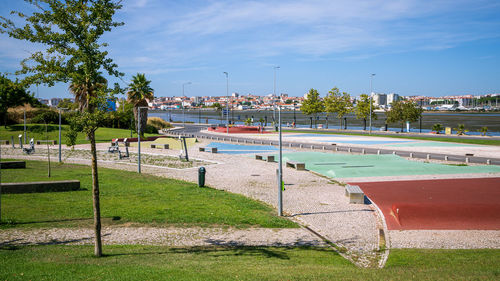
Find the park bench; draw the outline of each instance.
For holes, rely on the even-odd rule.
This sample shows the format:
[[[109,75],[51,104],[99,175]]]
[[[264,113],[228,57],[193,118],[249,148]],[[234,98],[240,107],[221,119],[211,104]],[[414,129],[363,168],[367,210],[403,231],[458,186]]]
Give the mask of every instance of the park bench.
[[[55,140],[37,140],[36,143],[38,145],[40,145],[44,143],[48,143],[50,145],[56,145],[57,143],[57,141]]]
[[[169,149],[169,144],[151,144],[151,148],[158,148],[165,149]]]
[[[112,145],[108,147],[108,152],[111,153],[119,152],[119,148],[118,139],[117,139],[110,144]]]
[[[33,137],[30,141],[30,146],[27,148],[23,148],[23,152],[29,155],[30,154],[34,153],[35,151],[35,145]]]
[[[205,147],[199,147],[199,152],[204,152],[205,151]]]
[[[125,150],[126,150],[125,154],[122,155],[122,153],[118,148],[119,159],[128,158],[129,158],[129,152],[128,147],[130,146],[127,138],[126,138],[122,141],[124,142]]]
[[[5,162],[0,162],[0,169],[11,169],[26,168],[26,162],[24,161],[3,161]]]
[[[471,153],[470,153],[466,153],[465,156],[467,157],[471,157],[475,155]]]
[[[7,194],[22,193],[31,193],[48,192],[52,192],[71,191],[80,189],[80,180],[64,180],[62,181],[54,181],[32,182],[4,183],[2,183],[2,192]]]
[[[356,185],[346,185],[345,190],[345,194],[348,198],[349,196],[349,203],[360,204],[364,204],[364,194],[360,187]]]
[[[293,161],[286,161],[286,167],[296,168],[294,169],[298,170],[306,170],[305,167],[305,163]]]
[[[273,156],[275,155],[262,155],[256,154],[255,157],[256,160],[264,160],[268,162],[274,162],[275,157]]]

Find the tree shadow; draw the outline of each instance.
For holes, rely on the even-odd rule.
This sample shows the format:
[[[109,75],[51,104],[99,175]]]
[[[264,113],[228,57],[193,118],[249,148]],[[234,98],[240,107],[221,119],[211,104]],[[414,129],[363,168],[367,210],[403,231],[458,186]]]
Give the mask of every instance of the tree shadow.
[[[360,210],[345,210],[333,211],[315,212],[310,212],[294,214],[289,216],[289,217],[302,216],[310,215],[325,214],[343,213],[358,212],[374,212],[374,210],[368,209],[364,209]]]

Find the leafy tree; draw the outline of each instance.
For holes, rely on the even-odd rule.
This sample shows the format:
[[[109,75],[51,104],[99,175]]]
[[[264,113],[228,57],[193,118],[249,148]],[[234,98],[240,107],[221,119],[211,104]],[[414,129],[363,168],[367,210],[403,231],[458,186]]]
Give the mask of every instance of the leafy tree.
[[[412,101],[406,101],[400,100],[402,101],[396,101],[391,104],[391,109],[388,111],[386,111],[387,121],[389,123],[394,123],[401,122],[401,132],[403,132],[405,123],[408,122],[413,122],[417,121],[421,117],[423,110],[422,108],[418,107],[416,103]]]
[[[221,104],[216,102],[216,104],[215,102],[212,106],[216,111],[218,116],[222,111],[222,106]],[[221,118],[221,123],[222,121],[222,113],[220,116]]]
[[[116,11],[121,8],[120,1],[108,0],[37,0],[26,0],[37,11],[30,15],[26,15],[20,12],[11,12],[20,18],[24,25],[19,27],[10,19],[1,16],[0,31],[16,39],[29,41],[47,47],[42,51],[38,51],[33,53],[21,62],[22,68],[15,73],[25,75],[22,82],[26,84],[45,84],[51,86],[58,82],[71,82],[72,86],[76,86],[71,90],[78,94],[78,102],[81,113],[77,118],[83,132],[85,132],[91,143],[92,165],[92,185],[95,241],[94,254],[98,257],[102,255],[98,170],[96,150],[95,133],[102,118],[101,110],[107,90],[103,89],[99,72],[103,70],[112,76],[122,76],[113,62],[108,56],[108,52],[103,49],[108,45],[100,41],[103,34],[110,31],[114,28],[124,24],[112,20]]]
[[[135,76],[133,76],[132,81],[128,86],[128,90],[127,94],[128,98],[128,102],[132,103],[134,106],[134,117],[137,124],[138,118],[138,108],[141,107],[140,113],[141,113],[140,120],[141,118],[140,131],[141,137],[144,133],[146,128],[147,123],[148,109],[148,100],[154,99],[153,90],[150,86],[151,81],[147,80],[144,74],[139,73]]]
[[[253,118],[247,118],[244,123],[246,124],[244,125],[251,126],[253,124],[252,119]]]
[[[285,104],[292,104],[293,102],[293,100],[291,99],[287,99],[285,102]]]
[[[61,100],[57,106],[59,108],[64,108],[72,110],[76,110],[78,108],[78,104],[76,102],[72,102],[69,98],[64,98],[62,101]]]
[[[362,94],[358,100],[356,104],[355,110],[356,119],[363,119],[364,123],[364,130],[366,130],[366,121],[370,116],[370,101],[372,104],[372,110],[371,114],[372,119],[377,120],[377,116],[373,110],[375,107],[373,103],[373,99],[370,99],[369,95],[363,94]]]
[[[34,104],[34,100],[33,96],[26,91],[26,87],[17,82],[19,81],[14,82],[2,75],[0,75],[0,117],[6,127],[7,123],[7,113],[9,108],[18,106],[23,105],[27,103]]]
[[[343,117],[352,111],[352,105],[350,96],[347,92],[340,93],[338,88],[335,87],[330,90],[328,94],[324,100],[325,107],[327,112],[334,114],[339,118],[341,123],[342,128],[342,121]]]
[[[315,122],[316,120],[317,114],[325,111],[325,107],[323,101],[320,99],[319,94],[315,89],[311,88],[308,93],[307,96],[302,104],[301,109],[302,112],[307,115],[313,115]]]
[[[437,135],[438,134],[441,133],[439,132],[443,130],[443,128],[442,124],[438,123],[434,124],[432,127],[432,131],[435,131]]]

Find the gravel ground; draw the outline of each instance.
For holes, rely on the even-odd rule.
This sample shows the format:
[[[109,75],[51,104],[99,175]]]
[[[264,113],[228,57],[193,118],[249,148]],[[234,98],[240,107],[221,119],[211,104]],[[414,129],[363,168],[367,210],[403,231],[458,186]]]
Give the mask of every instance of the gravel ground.
[[[390,230],[389,234],[391,242],[391,248],[419,248],[442,249],[468,249],[491,248],[500,249],[500,231],[480,230],[405,230],[401,231],[397,230]]]
[[[141,227],[103,227],[102,232],[102,240],[105,245],[135,244],[146,245],[161,245],[177,247],[208,246],[212,245],[223,246],[327,246],[316,236],[303,228],[293,229],[273,229],[253,228],[249,229],[195,228],[163,228]],[[0,232],[0,245],[41,245],[56,244],[85,245],[94,243],[93,229],[81,228],[43,228],[39,229],[8,229]]]

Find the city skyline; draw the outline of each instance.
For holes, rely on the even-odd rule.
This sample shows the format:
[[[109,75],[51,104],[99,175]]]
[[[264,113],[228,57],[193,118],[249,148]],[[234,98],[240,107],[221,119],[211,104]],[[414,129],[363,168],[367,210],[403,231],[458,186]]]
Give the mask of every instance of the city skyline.
[[[184,88],[186,96],[224,96],[226,89],[225,71],[229,73],[229,91],[244,94],[266,95],[273,93],[273,81],[274,67],[278,65],[276,93],[286,93],[291,96],[301,96],[311,88],[317,89],[323,97],[334,86],[354,96],[370,92],[370,73],[378,74],[373,78],[373,91],[381,93],[396,93],[402,96],[418,95],[431,96],[443,96],[468,94],[479,95],[500,92],[500,16],[500,3],[493,1],[400,1],[392,3],[385,1],[281,1],[277,2],[259,1],[162,1],[143,0],[123,2],[123,9],[116,14],[116,20],[126,22],[103,39],[110,44],[107,49],[125,76],[123,81],[110,79],[124,87],[135,73],[145,73],[157,96],[181,96],[183,83],[192,82]],[[37,47],[10,38],[5,34],[1,34],[0,57],[1,72],[12,72],[20,68],[19,62]],[[64,83],[51,88],[40,86],[38,98],[71,97]],[[11,18],[10,10],[19,10],[28,14],[32,11],[23,1],[6,0],[0,9],[0,15]],[[36,86],[30,89],[37,95]]]

